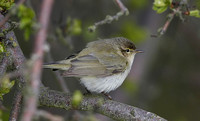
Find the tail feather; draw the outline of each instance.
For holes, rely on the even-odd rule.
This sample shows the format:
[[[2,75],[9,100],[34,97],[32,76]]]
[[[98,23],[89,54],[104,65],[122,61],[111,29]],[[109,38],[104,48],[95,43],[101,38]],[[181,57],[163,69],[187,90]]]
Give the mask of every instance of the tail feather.
[[[61,70],[67,70],[72,66],[70,65],[65,63],[57,62],[54,62],[50,63],[45,63],[43,64],[43,68],[51,68],[49,69],[58,70],[56,69]]]

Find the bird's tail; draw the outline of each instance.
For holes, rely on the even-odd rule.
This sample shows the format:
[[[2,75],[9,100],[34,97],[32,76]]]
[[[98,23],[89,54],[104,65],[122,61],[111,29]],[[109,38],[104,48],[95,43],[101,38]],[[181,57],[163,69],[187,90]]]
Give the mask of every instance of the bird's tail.
[[[57,61],[59,62],[45,63],[43,64],[43,68],[49,68],[55,70],[68,70],[71,66],[71,64],[68,64],[64,61]]]

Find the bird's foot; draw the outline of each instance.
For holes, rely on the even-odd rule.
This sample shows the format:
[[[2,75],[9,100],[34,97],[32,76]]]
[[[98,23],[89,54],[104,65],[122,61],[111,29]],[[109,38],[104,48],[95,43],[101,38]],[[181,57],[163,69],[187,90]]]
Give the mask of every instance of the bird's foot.
[[[92,93],[86,88],[85,87],[86,92],[82,95],[91,95]]]
[[[103,96],[104,94],[108,99],[112,100],[112,98],[109,94],[102,92]]]

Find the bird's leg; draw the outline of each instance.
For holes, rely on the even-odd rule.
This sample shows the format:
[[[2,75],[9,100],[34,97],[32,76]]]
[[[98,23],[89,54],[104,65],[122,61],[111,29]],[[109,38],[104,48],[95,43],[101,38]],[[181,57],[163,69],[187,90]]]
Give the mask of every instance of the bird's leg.
[[[111,101],[112,99],[112,97],[108,94],[104,92],[102,92],[102,94],[109,98]]]
[[[91,92],[86,88],[85,87],[86,93],[83,94],[86,95],[91,94]]]

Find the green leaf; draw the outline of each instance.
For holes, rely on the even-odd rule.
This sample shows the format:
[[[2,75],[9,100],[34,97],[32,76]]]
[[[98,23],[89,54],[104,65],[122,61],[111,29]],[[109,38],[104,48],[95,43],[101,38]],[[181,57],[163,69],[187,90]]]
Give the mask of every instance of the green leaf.
[[[18,7],[18,10],[17,15],[20,20],[20,24],[19,28],[23,30],[24,30],[24,36],[25,40],[28,40],[33,29],[33,27],[36,23],[34,20],[35,14],[33,10],[27,7],[22,4]]]
[[[83,97],[82,93],[78,90],[74,92],[72,99],[72,105],[73,107],[77,107],[81,102],[83,98]]]
[[[168,7],[161,7],[159,8],[154,6],[153,9],[154,10],[159,14],[162,13],[167,10]]]
[[[15,82],[16,81],[12,81],[10,82],[9,78],[6,76],[2,78],[0,82],[0,97],[3,101],[3,95],[4,95],[10,92],[10,90],[13,86]]]
[[[0,53],[5,52],[5,48],[3,44],[3,43],[0,42]]]
[[[160,13],[158,14],[162,13],[167,10],[167,8],[171,5],[172,1],[173,0],[154,0],[153,6],[153,10],[154,10],[158,13]]]
[[[191,10],[189,16],[194,16],[195,17],[200,18],[200,11],[196,9],[197,10]]]
[[[30,26],[32,21],[33,20],[31,20],[28,18],[21,18],[20,23],[20,27],[19,25],[20,29],[25,29],[25,28]]]
[[[81,26],[81,21],[77,19],[74,19],[71,31],[71,34],[75,35],[79,35],[82,31]]]
[[[30,36],[31,32],[31,30],[29,29],[25,29],[24,32],[24,36],[25,40],[28,40]]]
[[[67,22],[66,33],[67,31],[68,35],[80,35],[82,31],[81,25],[81,21],[78,19],[71,19],[71,17],[68,17]]]
[[[14,4],[14,0],[1,0],[0,3],[0,10],[5,10],[3,9],[7,10],[11,8]]]

